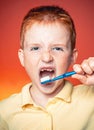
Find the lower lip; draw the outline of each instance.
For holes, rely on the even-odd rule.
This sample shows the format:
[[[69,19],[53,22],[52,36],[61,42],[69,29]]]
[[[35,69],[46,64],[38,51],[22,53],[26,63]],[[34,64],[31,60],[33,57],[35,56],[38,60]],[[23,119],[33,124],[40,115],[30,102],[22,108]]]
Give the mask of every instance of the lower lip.
[[[41,84],[41,83],[40,81],[41,86],[45,86],[49,87],[47,86],[52,86],[52,84],[56,83],[54,82],[48,82],[50,83]]]

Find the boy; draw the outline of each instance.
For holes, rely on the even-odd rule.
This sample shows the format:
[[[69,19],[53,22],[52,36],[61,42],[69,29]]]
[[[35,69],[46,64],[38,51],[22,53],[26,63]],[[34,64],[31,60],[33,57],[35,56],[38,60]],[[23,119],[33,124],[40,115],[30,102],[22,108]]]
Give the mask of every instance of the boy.
[[[77,49],[75,48],[76,36],[75,26],[71,17],[65,10],[59,7],[55,6],[40,6],[42,7],[37,7],[30,10],[26,16],[24,17],[23,22],[21,28],[21,44],[20,42],[21,47],[18,52],[18,55],[22,66],[24,67],[32,82],[23,87],[21,93],[13,95],[5,100],[1,101],[0,106],[0,128],[3,130],[93,130],[94,128],[94,58],[90,57],[89,59],[85,60],[80,64],[76,64],[72,67],[76,73],[73,77],[79,79],[83,84],[75,87],[68,81],[64,79],[58,80],[57,81],[45,84],[41,84],[41,79],[46,76],[52,78],[67,72],[70,65],[75,63],[78,53]]]

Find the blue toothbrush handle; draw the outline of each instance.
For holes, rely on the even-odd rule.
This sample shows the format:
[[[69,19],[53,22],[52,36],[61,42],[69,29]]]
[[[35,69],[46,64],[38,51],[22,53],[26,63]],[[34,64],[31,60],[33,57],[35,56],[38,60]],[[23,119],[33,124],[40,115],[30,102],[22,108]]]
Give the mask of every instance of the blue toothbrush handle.
[[[72,72],[67,72],[52,79],[51,79],[41,82],[41,84],[44,84],[52,82],[60,79],[68,77],[74,74],[76,74],[76,72],[74,71],[70,71]]]
[[[70,71],[72,72],[66,72],[64,75],[63,73],[64,77],[68,77],[77,73],[74,71]]]
[[[54,78],[55,79],[51,79],[54,81],[57,80],[68,77],[77,73],[74,71],[70,71],[72,72],[67,72]]]

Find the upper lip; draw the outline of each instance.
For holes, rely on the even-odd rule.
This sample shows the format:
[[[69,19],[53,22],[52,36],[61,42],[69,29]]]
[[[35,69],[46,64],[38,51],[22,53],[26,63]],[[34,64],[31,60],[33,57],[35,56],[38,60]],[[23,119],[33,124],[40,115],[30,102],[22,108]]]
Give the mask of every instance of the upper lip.
[[[43,66],[45,67],[41,67],[39,70],[39,72],[46,70],[49,71],[55,71],[55,67],[51,66]]]

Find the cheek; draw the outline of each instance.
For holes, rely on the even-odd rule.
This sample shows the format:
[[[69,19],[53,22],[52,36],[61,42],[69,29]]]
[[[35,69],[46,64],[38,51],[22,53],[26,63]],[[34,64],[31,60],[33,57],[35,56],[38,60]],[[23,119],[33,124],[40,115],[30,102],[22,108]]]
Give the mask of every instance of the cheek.
[[[35,60],[32,56],[28,55],[27,54],[24,58],[24,65],[25,69],[30,71],[30,72],[36,67],[34,67],[36,62],[35,61]]]
[[[60,71],[66,71],[70,65],[71,63],[71,56],[67,55],[65,56],[60,57],[62,58],[58,58],[57,62],[57,66]]]
[[[26,58],[25,56],[25,60],[24,67],[26,72],[32,81],[34,77],[37,77],[35,76],[36,72],[36,66],[35,61],[31,58]]]
[[[38,71],[39,57],[38,56],[34,56],[29,54],[27,55],[25,55],[25,64],[24,62],[25,66],[24,64],[25,69],[31,78],[32,75],[36,75]]]
[[[32,66],[35,62],[36,64],[36,61],[37,57],[29,54],[25,54],[24,58],[25,64],[32,64]]]

